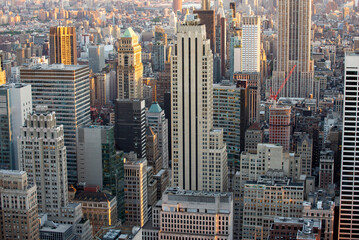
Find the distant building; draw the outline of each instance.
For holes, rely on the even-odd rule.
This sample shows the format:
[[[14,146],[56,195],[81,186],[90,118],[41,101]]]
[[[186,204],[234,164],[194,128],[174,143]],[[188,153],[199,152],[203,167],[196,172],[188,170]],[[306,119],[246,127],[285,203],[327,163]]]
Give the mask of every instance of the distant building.
[[[2,239],[24,239],[35,240],[39,239],[37,193],[36,186],[32,185],[28,185],[28,181],[26,172],[20,171],[0,170],[0,198],[1,206],[0,215],[1,219],[0,230],[1,228],[0,237]]]
[[[132,28],[128,28],[119,40],[118,53],[118,65],[117,69],[118,81],[118,99],[126,99],[143,98],[143,86],[142,82],[143,72],[143,66],[141,58],[141,46],[138,41],[138,37]]]
[[[309,97],[313,92],[313,79],[314,73],[313,60],[311,60],[311,18],[312,14],[311,1],[307,0],[303,0],[295,4],[286,0],[279,0],[278,3],[277,21],[278,25],[277,36],[277,59],[274,68],[272,82],[272,89],[274,93],[276,93],[291,70],[296,65],[293,73],[280,93],[280,96],[291,97]]]
[[[62,27],[51,27],[50,30],[50,64],[54,64],[77,65],[77,52],[76,31],[76,27]]]
[[[20,134],[20,128],[24,125],[27,114],[32,112],[32,97],[31,86],[27,84],[16,83],[16,84],[11,83],[9,84],[0,85],[0,169],[19,169],[18,150],[18,145],[17,138]]]
[[[181,13],[182,9],[182,1],[184,0],[173,0],[173,6],[172,4],[173,11],[177,14],[178,11],[180,11]]]
[[[256,73],[254,72],[260,73],[260,54],[261,48],[260,44],[261,36],[261,16],[246,16],[241,19],[242,27],[242,39],[241,43],[242,47],[242,72],[247,72]]]
[[[143,240],[164,239],[219,239],[228,240],[233,239],[233,197],[232,193],[219,193],[196,191],[186,191],[175,188],[168,188],[163,195],[163,199],[154,206],[152,221],[143,228]]]
[[[4,59],[4,57],[1,50],[0,52],[0,85],[7,83],[6,82],[6,73],[3,65]]]
[[[105,60],[104,45],[100,44],[101,45],[92,45],[88,46],[88,50],[89,64],[90,69],[95,73],[100,73],[103,69],[105,66]]]
[[[155,31],[154,43],[152,47],[152,57],[153,71],[159,71],[161,72],[165,70],[166,53],[167,41],[167,35],[164,30],[164,29],[158,26],[156,26]]]
[[[200,20],[200,24],[204,24],[206,28],[206,33],[207,39],[211,40],[210,41],[210,46],[213,54],[214,53],[216,52],[216,31],[215,10],[210,10],[210,8],[206,6],[206,9],[202,8],[202,10],[194,10],[193,13],[198,15],[198,17]]]

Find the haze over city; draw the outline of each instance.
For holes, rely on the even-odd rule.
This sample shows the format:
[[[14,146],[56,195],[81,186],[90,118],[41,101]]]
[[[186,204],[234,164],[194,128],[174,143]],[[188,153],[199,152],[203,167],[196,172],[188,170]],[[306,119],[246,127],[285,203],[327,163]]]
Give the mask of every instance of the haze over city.
[[[200,0],[194,1],[172,0],[50,0],[1,0],[0,8],[0,239],[59,240],[287,240],[359,240],[359,78],[359,14],[358,1],[346,0]]]

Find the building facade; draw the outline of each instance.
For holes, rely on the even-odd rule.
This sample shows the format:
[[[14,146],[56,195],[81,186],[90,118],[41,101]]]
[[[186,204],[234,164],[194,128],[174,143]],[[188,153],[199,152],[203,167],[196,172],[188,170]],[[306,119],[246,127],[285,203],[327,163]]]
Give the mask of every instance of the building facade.
[[[291,107],[289,106],[274,105],[270,107],[269,126],[269,143],[275,144],[279,144],[283,146],[284,150],[289,151],[290,147],[290,136],[291,130],[290,126],[291,118]]]
[[[89,77],[89,68],[85,66],[64,65],[60,64],[54,64],[52,65],[38,65],[28,68],[24,68],[20,70],[20,74],[21,82],[31,84],[32,90],[32,97],[34,108],[38,105],[47,105],[49,111],[56,111],[57,124],[64,126],[65,143],[67,154],[67,167],[69,183],[73,184],[77,182],[77,175],[76,132],[78,127],[90,124],[91,120],[90,115],[90,100]]]
[[[172,168],[173,186],[177,186],[187,190],[203,190],[226,191],[227,185],[226,169],[221,172],[216,172],[215,169],[220,169],[227,164],[226,145],[220,140],[223,140],[223,130],[213,129],[213,56],[210,46],[210,41],[206,39],[205,25],[200,25],[197,15],[189,15],[184,23],[178,26],[177,35],[177,39],[171,60],[172,62],[172,72],[171,99],[172,111],[171,115],[172,139]],[[210,145],[215,142],[216,144]]]
[[[112,195],[101,192],[83,192],[76,194],[75,198],[71,201],[81,203],[82,207],[83,217],[89,219],[92,226],[93,234],[94,236],[100,229],[108,227],[113,226],[117,224],[117,204],[116,197],[112,196]]]
[[[270,232],[270,227],[273,222],[275,217],[287,217],[300,218],[302,214],[304,195],[304,183],[292,183],[288,178],[280,176],[281,177],[264,176],[253,182],[248,181],[245,185],[244,190],[244,197],[243,201],[244,203],[243,216],[242,239],[246,240],[253,239],[267,239]]]
[[[38,207],[37,198],[37,191],[35,185],[29,185],[26,172],[20,171],[0,170],[0,194],[1,208],[0,213],[1,217],[0,238],[5,240],[16,239],[24,239],[35,240],[39,239]]]
[[[175,188],[169,188],[164,192],[162,201],[157,204],[153,210],[152,227],[143,230],[144,240],[165,239],[176,239],[180,240],[191,239],[200,239],[207,240],[211,239],[226,240],[233,239],[233,230],[232,226],[233,218],[233,195],[230,193],[219,193],[196,191],[186,191]]]
[[[17,137],[20,133],[20,127],[22,127],[25,122],[28,113],[32,113],[32,101],[31,86],[27,84],[16,83],[16,84],[11,83],[9,84],[5,84],[0,86],[0,152],[0,169],[19,169]]]
[[[277,58],[274,69],[272,83],[272,89],[275,94],[282,84],[284,80],[289,74],[290,70],[295,66],[293,73],[280,93],[280,96],[289,97],[309,97],[313,92],[313,87],[314,69],[310,51],[311,49],[311,1],[307,0],[302,0],[298,1],[292,0],[280,0],[278,2],[277,21],[278,25],[277,52]]]
[[[146,125],[145,104],[145,100],[136,99],[128,100],[123,99],[115,101],[115,136],[116,148],[123,151],[127,153],[132,151],[136,153],[138,157],[145,158],[146,156]]]
[[[100,73],[105,66],[105,60],[104,45],[100,44],[101,45],[92,45],[88,46],[89,67],[94,73]]]
[[[124,164],[124,172],[125,206],[125,218],[126,216],[125,224],[132,226],[138,226],[142,227],[146,223],[148,219],[147,182],[147,160],[140,158],[138,158],[132,154],[126,156]]]
[[[138,37],[132,28],[128,28],[125,32],[123,36],[119,39],[118,48],[118,65],[117,69],[118,79],[118,99],[126,99],[143,98],[143,86],[142,82],[143,72],[143,68],[141,50],[141,46],[138,41]]]
[[[162,109],[159,104],[155,102],[155,104],[154,102],[146,113],[146,125],[152,128],[152,129],[158,136],[158,145],[160,152],[162,156],[162,164],[161,168],[167,169],[169,166],[169,158],[168,137],[168,121],[165,116],[165,112]]]
[[[50,47],[50,64],[58,64],[73,65],[77,65],[77,52],[76,31],[76,27],[64,27],[61,26],[57,27],[50,27],[50,35],[49,39]]]
[[[345,56],[344,93],[343,129],[342,140],[341,176],[340,210],[339,225],[339,234],[338,239],[342,240],[349,239],[359,239],[359,228],[356,217],[359,213],[359,203],[358,205],[359,198],[358,194],[359,190],[356,186],[356,183],[359,179],[354,174],[356,170],[355,166],[358,161],[356,157],[357,154],[356,147],[359,143],[356,137],[359,133],[356,128],[356,126],[359,120],[359,113],[356,107],[359,101],[359,92],[357,86],[359,83],[358,79],[359,65],[359,55],[353,54],[349,54]]]
[[[66,150],[64,143],[64,131],[62,125],[57,125],[56,117],[54,112],[48,112],[45,106],[37,106],[36,111],[32,114],[28,114],[25,125],[21,129],[20,135],[18,138],[19,153],[20,169],[28,173],[28,179],[29,183],[37,186],[38,204],[39,213],[47,213],[50,220],[56,220],[60,215],[60,209],[68,204],[68,184],[67,173]]]
[[[242,72],[260,72],[260,54],[261,48],[260,44],[261,36],[261,20],[260,16],[246,16],[241,19],[242,25],[242,42],[241,40],[242,48]]]

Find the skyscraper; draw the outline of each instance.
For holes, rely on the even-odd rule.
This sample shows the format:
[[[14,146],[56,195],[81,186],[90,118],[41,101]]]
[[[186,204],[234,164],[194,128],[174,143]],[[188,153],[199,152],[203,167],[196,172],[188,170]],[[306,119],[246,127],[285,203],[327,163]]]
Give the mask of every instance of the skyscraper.
[[[169,161],[168,140],[168,120],[166,119],[164,110],[162,110],[158,103],[153,103],[150,108],[146,113],[146,125],[151,127],[154,132],[157,133],[158,137],[158,144],[159,150],[162,156],[162,162],[161,167],[165,169],[169,168]]]
[[[0,215],[1,219],[0,230],[0,239],[20,239],[39,240],[39,230],[38,209],[36,189],[36,186],[28,184],[27,174],[23,171],[18,171],[0,170],[0,200],[1,206]]]
[[[20,169],[27,172],[28,176],[28,182],[33,185],[37,185],[38,205],[39,213],[47,213],[50,219],[54,220],[60,216],[61,208],[67,206],[68,202],[68,186],[67,175],[66,152],[66,148],[64,144],[64,132],[62,124],[57,126],[55,112],[48,112],[46,106],[37,106],[36,111],[32,114],[28,114],[25,125],[21,128],[21,132],[18,139],[19,149],[19,153]]]
[[[159,71],[161,72],[165,70],[166,55],[167,39],[167,35],[164,30],[164,29],[159,26],[156,26],[155,31],[154,44],[152,47],[152,51],[153,55],[152,56],[153,70],[155,71]]]
[[[227,21],[222,4],[218,9],[216,21],[217,21],[216,30],[215,35],[216,33],[216,52],[219,54],[220,58],[220,75],[221,77],[225,77],[226,73],[227,50]],[[217,81],[220,79],[214,79]]]
[[[104,45],[100,44],[101,45],[90,45],[88,48],[89,66],[91,70],[95,73],[100,73],[105,66],[105,60]]]
[[[182,11],[182,1],[184,0],[173,0],[173,4],[172,8],[173,6],[173,11],[177,14],[178,11]]]
[[[130,100],[120,99],[115,102],[115,134],[116,148],[123,151],[127,153],[132,151],[136,153],[139,158],[146,158],[146,131],[145,100],[136,99]]]
[[[27,84],[22,84],[19,83],[15,84],[5,84],[0,86],[0,169],[19,169],[18,158],[18,151],[17,138],[20,133],[20,127],[22,127],[25,122],[28,113],[32,113],[32,105],[31,86]]]
[[[115,148],[114,131],[114,127],[111,126],[88,125],[90,126],[82,126],[78,128],[77,137],[77,153],[78,175],[78,181],[85,182],[88,184],[99,186],[101,190],[107,191],[116,196],[117,202],[117,211],[118,219],[124,221],[124,185],[123,152],[116,152]]]
[[[309,97],[313,89],[313,63],[310,59],[311,37],[311,0],[279,0],[278,3],[277,20],[278,24],[277,53],[277,59],[273,73],[272,88],[273,92],[276,93],[289,73],[292,68],[296,65],[294,72],[281,92],[280,96],[291,97]]]
[[[55,110],[58,124],[64,126],[65,142],[67,153],[67,166],[69,181],[70,185],[77,182],[76,140],[76,132],[78,127],[89,124],[91,120],[90,115],[89,71],[89,67],[85,66],[64,65],[60,64],[54,64],[52,65],[38,65],[28,68],[24,68],[20,70],[20,78],[23,83],[31,84],[33,105],[47,105],[50,112]]]
[[[202,10],[193,10],[194,14],[198,14],[198,16],[200,20],[200,24],[202,24],[206,26],[206,33],[207,39],[209,39],[212,52],[213,53],[217,52],[216,51],[216,31],[215,16],[215,12],[214,10],[210,10],[210,8],[206,9],[202,8]],[[207,0],[203,0],[205,1]]]
[[[140,226],[142,227],[148,220],[147,190],[147,161],[141,158],[137,158],[131,154],[125,157],[124,168],[125,176],[124,174],[125,184],[125,204],[126,220],[126,224]]]
[[[132,28],[128,28],[123,35],[119,40],[118,53],[118,69],[117,67],[118,75],[118,99],[124,99],[143,98],[143,86],[142,82],[143,72],[143,66],[141,58],[141,46],[138,41],[138,37]]]
[[[241,138],[245,138],[241,134],[242,115],[241,112],[246,110],[244,104],[241,104],[241,95],[243,92],[243,88],[237,88],[236,85],[221,81],[223,82],[220,84],[214,84],[213,89],[213,125],[218,128],[222,128],[224,133],[224,139],[226,143],[228,158],[229,171],[231,174],[234,170],[236,165],[238,166],[237,170],[239,171],[239,164],[241,148]]]
[[[260,52],[261,48],[260,45],[261,35],[260,37],[261,29],[261,18],[258,16],[248,16],[242,18],[242,72],[260,72]]]
[[[359,200],[357,184],[359,180],[358,175],[357,177],[358,153],[359,142],[356,137],[359,135],[359,131],[356,127],[359,121],[359,111],[356,109],[359,101],[359,93],[358,88],[359,82],[358,78],[359,74],[359,54],[349,54],[345,56],[344,99],[343,124],[342,158],[341,171],[341,184],[340,203],[339,234],[338,239],[342,240],[347,239],[359,239],[359,227],[357,224],[357,218],[359,215]]]
[[[50,64],[61,63],[67,65],[77,65],[77,52],[76,31],[76,27],[62,27],[50,27]]]
[[[223,129],[213,129],[213,56],[210,47],[210,41],[206,39],[205,25],[200,25],[197,15],[188,15],[186,21],[181,24],[178,28],[177,35],[177,39],[172,57],[172,83],[171,94],[172,114],[171,118],[172,124],[172,169],[173,185],[188,190],[226,191],[227,187],[227,161],[226,146],[223,140]]]

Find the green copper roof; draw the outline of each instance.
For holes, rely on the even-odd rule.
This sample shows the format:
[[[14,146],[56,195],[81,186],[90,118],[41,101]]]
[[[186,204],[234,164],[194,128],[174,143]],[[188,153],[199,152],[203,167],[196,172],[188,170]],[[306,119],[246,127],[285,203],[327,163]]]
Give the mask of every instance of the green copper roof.
[[[135,33],[131,27],[129,28],[127,28],[123,36],[121,37],[128,38],[137,37],[136,33]]]
[[[160,106],[157,102],[154,102],[151,106],[149,110],[150,113],[158,113],[162,112],[162,110]]]

